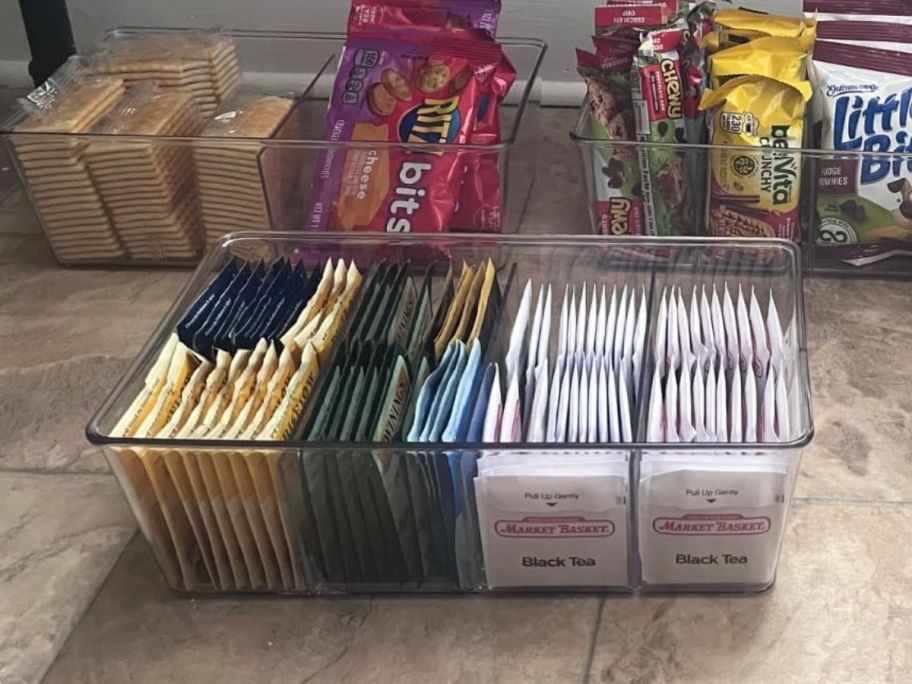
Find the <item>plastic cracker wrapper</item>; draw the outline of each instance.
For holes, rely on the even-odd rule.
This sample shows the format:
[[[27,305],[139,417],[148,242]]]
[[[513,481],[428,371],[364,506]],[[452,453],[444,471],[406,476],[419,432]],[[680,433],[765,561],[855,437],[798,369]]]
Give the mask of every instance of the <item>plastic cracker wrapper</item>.
[[[710,205],[709,225],[711,234],[727,236],[778,237],[793,240],[799,239],[800,155],[794,152],[802,147],[806,104],[811,96],[811,87],[806,81],[781,78],[753,66],[748,48],[743,75],[731,78],[714,90],[706,90],[701,101],[701,109],[710,110],[710,142],[716,146],[711,152]],[[753,153],[745,147],[759,148]]]
[[[898,253],[912,254],[912,144],[909,133],[912,122],[912,53],[868,48],[820,40],[814,50],[815,87],[823,118],[821,149],[851,152],[851,157],[820,158],[817,165],[817,239],[822,252],[858,266],[881,260]],[[857,157],[858,152],[882,153]],[[883,156],[890,152],[901,153],[894,156]]]
[[[470,142],[485,95],[506,89],[516,74],[497,44],[461,36],[419,31],[387,31],[381,34],[361,33],[348,40],[327,119],[326,137],[332,141],[361,141],[427,143],[444,147]],[[323,155],[314,183],[308,229],[324,229],[440,232],[448,229],[455,213],[466,161],[461,151],[436,148],[427,154],[388,148],[358,148],[344,153],[334,150]]]
[[[635,136],[634,116],[630,84],[630,61],[633,53],[627,53],[628,46],[619,46],[619,55],[604,57],[577,49],[577,68],[587,85],[586,111],[583,132],[586,137],[608,141],[633,141]],[[612,235],[643,234],[644,221],[640,171],[634,146],[589,145],[596,195],[593,209],[602,233]],[[607,54],[606,41],[601,39],[602,53]]]
[[[695,203],[686,174],[686,152],[675,149],[673,145],[686,142],[687,136],[684,107],[685,85],[682,75],[682,56],[688,36],[684,29],[670,28],[649,32],[640,45],[635,60],[635,74],[631,74],[637,140],[644,142],[661,142],[669,145],[649,148],[640,145],[638,152],[642,183],[646,235],[679,235],[694,233]]]

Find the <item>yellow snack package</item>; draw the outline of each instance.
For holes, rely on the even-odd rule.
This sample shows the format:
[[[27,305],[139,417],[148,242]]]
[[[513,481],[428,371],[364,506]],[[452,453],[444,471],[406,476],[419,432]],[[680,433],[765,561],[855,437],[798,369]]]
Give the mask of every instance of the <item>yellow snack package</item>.
[[[713,17],[713,21],[716,27],[721,27],[727,30],[731,36],[752,39],[764,36],[791,37],[798,37],[808,32],[813,33],[815,25],[814,20],[806,17],[794,17],[772,14],[761,13],[743,9],[724,9],[716,12]]]
[[[799,210],[801,159],[795,150],[800,149],[803,137],[806,105],[811,95],[811,86],[805,81],[790,81],[751,74],[732,78],[717,88],[705,91],[700,104],[702,110],[709,109],[710,141],[714,147],[711,154],[709,231],[712,235],[727,236],[776,237],[793,240],[800,238]],[[744,148],[757,147],[756,152]]]
[[[789,81],[801,81],[807,78],[807,65],[810,52],[813,48],[813,38],[808,36],[793,38],[767,36],[722,50],[711,56],[709,62],[710,88],[717,88],[729,78],[747,74],[760,74],[773,78]]]

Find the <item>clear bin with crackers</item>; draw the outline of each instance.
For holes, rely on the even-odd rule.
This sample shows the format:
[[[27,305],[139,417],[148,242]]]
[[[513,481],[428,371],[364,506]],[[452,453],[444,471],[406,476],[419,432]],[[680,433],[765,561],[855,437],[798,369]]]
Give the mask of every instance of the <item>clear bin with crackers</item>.
[[[503,49],[517,70],[517,82],[501,108],[502,142],[488,145],[434,145],[418,142],[397,143],[331,142],[324,140],[327,107],[345,35],[278,31],[123,28],[112,31],[91,54],[72,58],[58,73],[12,108],[0,129],[32,204],[59,263],[76,265],[185,264],[197,262],[207,246],[227,233],[240,230],[302,230],[309,217],[311,189],[320,166],[334,155],[412,153],[477,156],[500,177],[502,232],[515,232],[534,177],[525,166],[509,164],[520,130],[520,123],[545,50],[543,42],[527,39],[501,39]],[[534,132],[522,128],[522,136],[534,137]]]
[[[245,232],[220,239],[86,428],[90,441],[101,446],[172,589],[185,593],[338,594],[376,592],[595,591],[762,591],[773,584],[802,449],[813,437],[799,250],[787,241],[746,239],[403,235]],[[246,304],[222,315],[236,297]]]

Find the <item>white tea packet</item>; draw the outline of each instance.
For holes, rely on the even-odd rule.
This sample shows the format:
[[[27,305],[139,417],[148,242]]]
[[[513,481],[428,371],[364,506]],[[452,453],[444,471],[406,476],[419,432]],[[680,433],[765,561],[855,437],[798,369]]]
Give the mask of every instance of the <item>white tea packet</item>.
[[[624,586],[628,583],[627,512],[628,467],[625,460],[612,463],[584,465],[547,465],[526,467],[521,474],[480,474],[474,481],[487,584],[491,589],[521,587],[599,587]]]
[[[668,459],[643,457],[638,492],[639,545],[643,579],[647,584],[670,585],[710,585],[743,584],[765,586],[773,581],[786,510],[787,466],[785,461],[771,460],[752,463],[745,458],[735,462],[728,458],[706,457],[705,463],[694,462],[696,454],[686,464]]]

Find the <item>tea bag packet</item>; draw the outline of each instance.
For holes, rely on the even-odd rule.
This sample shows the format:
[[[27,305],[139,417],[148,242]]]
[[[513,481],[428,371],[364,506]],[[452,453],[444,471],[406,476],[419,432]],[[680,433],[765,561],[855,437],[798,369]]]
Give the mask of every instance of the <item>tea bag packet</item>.
[[[695,441],[697,430],[694,422],[692,376],[692,367],[686,363],[682,367],[680,377],[680,381],[678,389],[679,407],[678,415],[679,417],[679,434],[681,442],[688,443]]]
[[[616,286],[612,286],[611,298],[609,303],[605,330],[605,338],[603,354],[605,359],[613,364],[615,357],[615,336],[614,332],[617,328],[618,314],[618,307],[617,290]],[[657,348],[660,344],[664,353],[664,336],[657,336],[656,342]],[[660,314],[659,321],[659,325],[661,326],[662,317]]]
[[[720,365],[728,365],[727,352],[728,346],[725,323],[726,318],[722,310],[721,300],[715,283],[714,282],[710,303],[711,322],[714,335],[716,357]]]
[[[477,339],[487,341],[491,336],[501,305],[501,294],[493,261],[489,258],[484,261],[481,268],[483,277],[474,318],[466,342],[469,347]]]
[[[753,443],[758,441],[758,391],[756,379],[751,372],[744,375],[744,442],[749,443]]]
[[[645,352],[646,339],[648,323],[648,306],[647,306],[645,289],[642,289],[640,297],[636,320],[633,344],[632,368],[633,376],[633,387],[635,394],[639,391],[639,385]]]
[[[462,268],[459,279],[455,288],[455,293],[447,308],[445,317],[434,340],[434,346],[435,358],[440,359],[450,342],[454,339],[460,319],[465,308],[474,279],[476,269],[464,262]]]
[[[687,312],[690,337],[690,346],[697,364],[702,368],[706,359],[706,346],[704,343],[702,322],[701,322],[699,298],[698,298],[696,285],[694,285],[689,303],[689,307]]]
[[[718,349],[716,343],[716,330],[709,298],[707,297],[705,284],[701,289],[699,309],[700,309],[700,326],[702,330],[704,339],[704,355],[701,364],[705,370],[709,365],[717,360],[718,354]]]
[[[593,352],[587,359],[587,369],[588,391],[587,403],[588,405],[588,427],[586,441],[588,443],[599,443],[599,384],[598,380],[599,372],[603,367],[600,357],[596,357]]]
[[[680,344],[681,340],[678,328],[679,320],[677,313],[677,305],[675,291],[673,287],[669,293],[668,308],[667,317],[668,321],[667,332],[667,355],[668,373],[670,374],[680,368],[682,353]]]
[[[529,339],[525,363],[524,392],[522,404],[523,408],[523,426],[528,428],[532,404],[535,394],[535,382],[540,361],[539,352],[539,344],[543,326],[543,317],[545,313],[545,292],[544,285],[540,285],[538,293],[532,322],[529,332]],[[550,325],[550,311],[548,311],[547,325]],[[547,357],[547,342],[544,351],[544,356]]]
[[[532,301],[532,281],[528,280],[524,288],[519,307],[511,330],[509,344],[505,360],[506,377],[508,386],[514,375],[525,372],[524,365],[526,353],[528,349],[527,330],[530,320]]]
[[[715,368],[712,364],[707,373],[705,387],[705,428],[708,435],[708,441],[714,442],[716,438],[717,410],[717,377]],[[724,375],[724,366],[720,363],[719,375]]]
[[[613,358],[615,369],[619,366],[623,358],[624,358],[628,311],[629,306],[628,301],[628,286],[625,284],[618,305],[618,312],[614,331]],[[671,314],[669,311],[669,318],[671,321]],[[669,330],[669,338],[671,334],[671,330]],[[611,330],[607,331],[610,335]]]
[[[761,442],[768,443],[773,443],[781,441],[777,432],[776,397],[776,390],[775,377],[771,376],[765,384],[759,414],[759,437]]]
[[[302,331],[315,319],[319,320],[319,316],[328,301],[333,290],[336,270],[331,259],[326,261],[321,273],[315,268],[314,276],[319,273],[318,279],[312,295],[308,299],[295,321],[279,339],[284,346],[289,346]],[[368,284],[366,289],[370,290],[373,285],[372,279],[368,275]]]
[[[451,411],[441,437],[442,441],[449,443],[466,441],[471,421],[483,375],[482,354],[481,344],[476,338],[471,345],[466,364],[458,381]]]
[[[491,386],[490,394],[487,405],[482,433],[482,442],[487,443],[495,443],[499,442],[501,431],[503,412],[503,406],[500,371],[500,366],[495,364],[494,376]]]
[[[566,356],[560,355],[557,359],[554,368],[549,389],[548,400],[547,421],[547,425],[545,433],[545,440],[549,443],[557,442],[558,423],[561,416],[559,408],[560,406],[560,394],[562,386],[562,381],[566,363]]]
[[[595,367],[594,372],[596,376],[596,419],[597,435],[596,442],[606,443],[611,441],[611,425],[608,419],[608,375],[605,369],[605,360],[600,356],[595,357]]]
[[[579,354],[585,354],[586,350],[588,312],[587,297],[586,298],[587,287],[586,283],[583,283],[579,297],[579,302],[576,310],[577,314],[575,340],[576,338],[576,352]]]
[[[652,442],[661,442],[666,441],[664,428],[665,420],[664,401],[662,393],[662,388],[660,376],[658,367],[656,368],[652,378],[649,397],[649,404],[647,412],[647,441]]]
[[[675,303],[677,319],[677,325],[679,340],[679,346],[682,362],[686,364],[695,357],[695,353],[692,347],[691,341],[690,322],[684,302],[681,288],[679,286]]]
[[[576,289],[574,285],[570,290],[566,320],[565,337],[566,341],[565,352],[569,356],[574,356],[577,350],[577,316],[578,314],[576,306]]]
[[[437,368],[427,376],[419,391],[413,421],[406,438],[409,442],[422,441],[421,437],[430,419],[431,411],[436,395],[441,389],[443,379],[449,367],[451,361],[457,350],[457,345],[449,345]]]
[[[754,354],[754,365],[753,372],[760,377],[766,375],[771,358],[771,350],[769,334],[766,321],[761,311],[754,288],[752,286],[750,298],[749,318],[752,337],[752,347]],[[770,298],[770,309],[774,310],[775,305]]]
[[[725,333],[725,370],[731,370],[740,364],[741,349],[739,343],[739,331],[735,307],[729,291],[728,283],[724,283],[723,308],[722,310],[723,316],[722,328]]]
[[[525,441],[533,443],[542,443],[546,441],[547,424],[548,420],[547,412],[549,392],[549,371],[547,356],[537,367],[537,376],[534,382],[535,392],[526,424]]]
[[[792,423],[792,419],[789,405],[788,392],[783,372],[776,375],[775,402],[776,419],[775,424],[778,437],[780,442],[787,442],[796,438],[796,430]],[[767,384],[771,384],[769,380]]]
[[[519,396],[519,373],[515,372],[509,383],[504,400],[499,439],[501,443],[513,443],[521,441],[523,433],[522,418],[522,409]]]
[[[727,377],[726,373],[720,372],[717,377],[716,388],[716,442],[725,443],[729,441],[728,424],[729,417],[728,402]],[[734,373],[740,372],[735,368]],[[750,367],[746,373],[750,374]]]
[[[735,461],[725,456],[696,458],[691,456],[643,456],[638,493],[639,545],[643,579],[647,584],[666,585],[711,585],[742,584],[764,586],[773,582],[780,538],[786,510],[788,465],[784,458],[752,457],[744,454]]]
[[[240,268],[237,260],[232,258],[222,269],[192,305],[177,326],[176,331],[178,337],[185,346],[192,346],[193,339],[196,333],[202,326],[222,294],[229,286],[237,275]]]
[[[728,413],[730,429],[728,436],[730,442],[736,443],[744,441],[743,406],[743,390],[742,373],[738,372],[733,372],[729,396],[729,408]]]
[[[792,351],[787,348],[772,290],[769,295],[769,304],[765,324],[765,331],[769,341],[770,363],[771,370],[778,374],[783,373],[791,361],[785,357]]]
[[[606,362],[608,366],[608,413],[610,437],[610,441],[616,443],[621,442],[623,438],[622,433],[620,413],[620,403],[618,379],[611,364]]]
[[[460,340],[454,340],[452,345],[456,349],[450,359],[448,366],[435,395],[425,427],[421,434],[420,441],[425,442],[436,442],[440,441],[444,429],[451,415],[459,383],[468,360],[468,354],[464,343]]]
[[[410,325],[406,331],[405,340],[402,347],[406,354],[406,358],[415,366],[420,355],[424,350],[424,344],[433,319],[432,287],[432,276],[433,264],[428,268],[418,284],[416,291],[414,310]]]
[[[605,462],[580,465],[548,464],[522,464],[517,471],[487,474],[479,462],[479,473],[475,481],[479,528],[484,555],[487,585],[492,589],[518,587],[598,587],[621,586],[627,583],[627,529],[626,516],[627,465],[621,457],[606,455]]]
[[[753,342],[753,332],[746,303],[743,294],[743,288],[739,285],[738,290],[736,314],[737,326],[737,335],[739,342],[739,362],[742,373],[748,370],[747,363],[751,360],[757,361],[754,353]]]
[[[605,358],[606,354],[606,345],[608,317],[607,288],[605,284],[602,284],[595,321],[595,352],[598,357]]]
[[[706,401],[704,371],[699,365],[694,368],[691,386],[692,390],[692,407],[694,419],[695,434],[694,441],[699,442],[708,442],[712,441],[712,436],[707,428],[706,419]]]
[[[561,377],[558,409],[556,419],[555,438],[555,442],[562,443],[569,440],[569,437],[571,428],[570,423],[572,399],[572,382],[576,366],[575,355],[570,355],[565,361],[565,365]]]
[[[672,370],[668,375],[666,382],[664,398],[665,402],[664,418],[666,442],[681,442],[681,440],[678,430],[679,402],[676,373]]]

